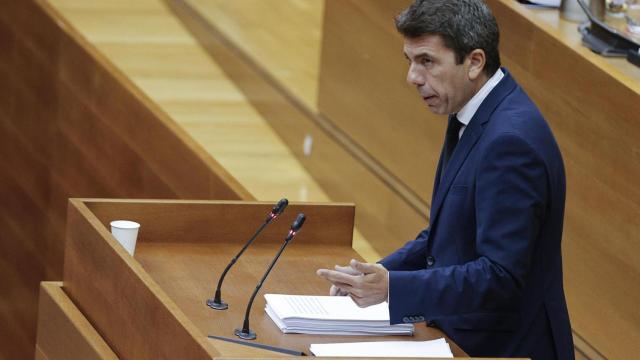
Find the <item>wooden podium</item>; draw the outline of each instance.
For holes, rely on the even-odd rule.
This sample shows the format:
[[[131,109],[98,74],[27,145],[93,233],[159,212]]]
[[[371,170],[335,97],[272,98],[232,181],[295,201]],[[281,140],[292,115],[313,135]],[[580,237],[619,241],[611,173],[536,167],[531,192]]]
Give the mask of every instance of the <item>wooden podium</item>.
[[[229,201],[164,201],[84,199],[71,199],[68,206],[63,283],[42,283],[36,358],[51,360],[81,358],[163,359],[206,359],[226,357],[281,357],[287,355],[242,344],[206,338],[212,335],[236,339],[232,330],[241,326],[249,296],[283,241],[294,218],[300,212],[304,212],[308,218],[301,231],[286,249],[256,298],[251,314],[251,327],[259,337],[250,344],[258,343],[308,353],[310,343],[392,340],[426,340],[445,336],[438,330],[417,323],[414,337],[320,336],[282,333],[264,312],[264,293],[310,294],[327,294],[329,284],[315,275],[315,269],[346,263],[352,258],[360,258],[351,246],[355,208],[350,204],[291,204],[280,218],[276,219],[249,248],[227,275],[222,290],[222,298],[230,304],[227,311],[217,311],[206,306],[205,301],[213,296],[218,277],[228,262],[263,221],[271,208],[272,203]],[[132,220],[141,224],[134,257],[128,254],[110,234],[109,222],[120,219]],[[460,348],[450,342],[454,356],[466,356]]]

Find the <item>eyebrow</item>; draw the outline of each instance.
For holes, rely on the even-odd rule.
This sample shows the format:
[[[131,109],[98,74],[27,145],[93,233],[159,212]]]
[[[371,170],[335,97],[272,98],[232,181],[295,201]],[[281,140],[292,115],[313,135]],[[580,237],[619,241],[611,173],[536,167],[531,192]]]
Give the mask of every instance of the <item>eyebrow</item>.
[[[412,58],[417,59],[424,57],[428,57],[432,59],[436,59],[435,58],[431,53],[425,51],[418,53]],[[411,60],[411,59],[407,53],[403,51],[404,56],[407,60]]]

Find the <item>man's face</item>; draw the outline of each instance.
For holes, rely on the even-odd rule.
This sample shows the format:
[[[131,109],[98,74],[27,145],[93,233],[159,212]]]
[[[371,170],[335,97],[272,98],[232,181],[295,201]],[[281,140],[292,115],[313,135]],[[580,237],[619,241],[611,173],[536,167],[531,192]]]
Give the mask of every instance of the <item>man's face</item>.
[[[417,38],[405,38],[404,45],[404,54],[410,62],[407,78],[408,83],[415,86],[421,96],[431,111],[436,114],[449,114],[458,112],[472,96],[472,84],[468,76],[468,61],[465,60],[462,64],[456,64],[455,52],[445,46],[440,35],[424,35]]]

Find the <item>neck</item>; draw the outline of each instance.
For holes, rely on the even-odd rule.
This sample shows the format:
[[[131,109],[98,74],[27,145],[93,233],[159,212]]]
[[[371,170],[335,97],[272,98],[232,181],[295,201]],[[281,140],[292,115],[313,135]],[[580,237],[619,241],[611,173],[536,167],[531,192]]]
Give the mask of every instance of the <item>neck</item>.
[[[464,89],[464,97],[461,102],[459,106],[460,106],[457,110],[450,113],[452,114],[456,114],[477,94],[488,81],[491,78],[483,72],[477,78],[470,81],[466,85]]]
[[[489,78],[484,72],[475,79],[470,82],[463,102],[460,108],[456,112],[460,111],[480,90],[487,82],[488,82]]]
[[[479,92],[482,87],[487,83],[490,77],[488,76],[483,72],[482,72],[480,76],[474,81],[472,83],[473,92],[467,101],[471,99],[475,94]]]

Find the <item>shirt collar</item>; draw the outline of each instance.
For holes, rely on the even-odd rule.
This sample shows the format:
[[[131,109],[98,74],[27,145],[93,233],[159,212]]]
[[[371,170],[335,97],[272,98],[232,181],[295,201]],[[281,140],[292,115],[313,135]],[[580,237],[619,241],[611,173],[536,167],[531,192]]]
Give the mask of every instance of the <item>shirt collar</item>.
[[[498,69],[495,73],[483,86],[463,107],[456,115],[458,120],[466,127],[484,100],[489,94],[494,87],[499,83],[504,76],[503,70]]]

